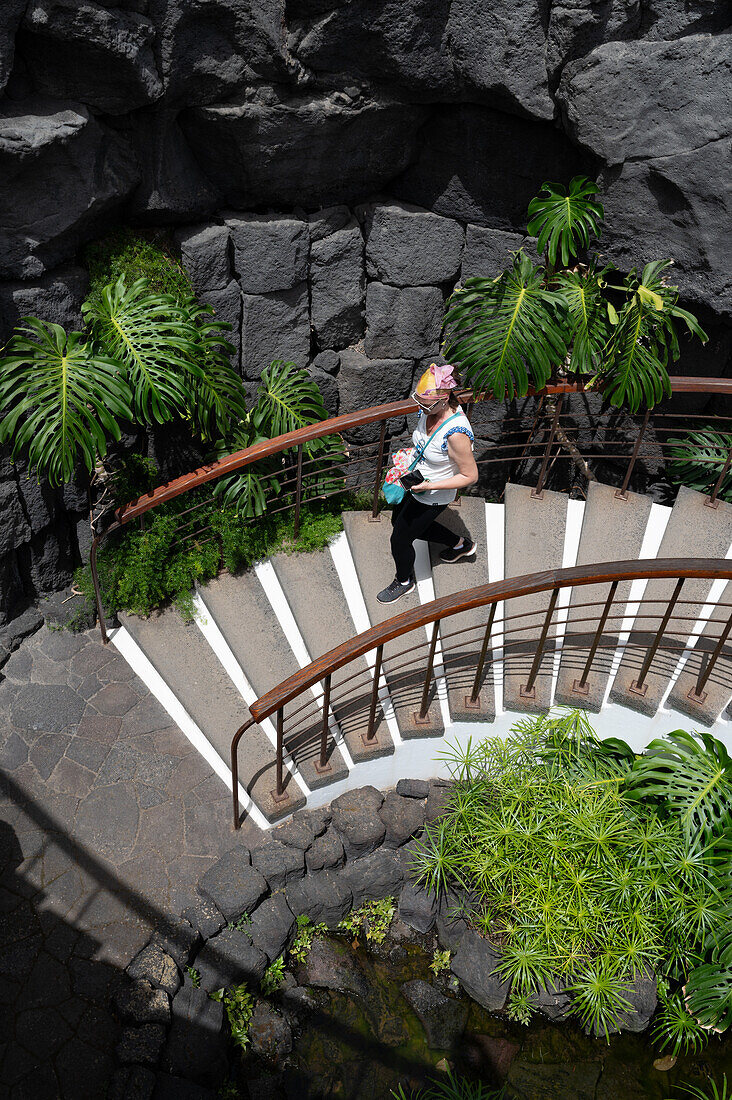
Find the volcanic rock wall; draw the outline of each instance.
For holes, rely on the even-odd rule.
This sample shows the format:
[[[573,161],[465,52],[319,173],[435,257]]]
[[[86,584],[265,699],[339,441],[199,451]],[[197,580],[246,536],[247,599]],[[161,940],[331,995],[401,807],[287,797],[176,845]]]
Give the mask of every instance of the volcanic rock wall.
[[[732,284],[730,149],[732,142],[732,38],[727,0],[317,0],[3,0],[0,10],[0,345],[25,312],[77,327],[87,278],[78,258],[80,246],[116,223],[173,227],[197,291],[234,329],[235,361],[251,389],[272,357],[292,359],[314,372],[333,412],[405,395],[424,360],[436,352],[444,297],[465,275],[498,271],[508,251],[525,242],[526,204],[545,178],[565,181],[580,171],[598,180],[607,216],[601,252],[623,269],[652,258],[673,257],[675,279],[713,337],[706,349],[686,349],[679,369],[691,373],[728,373]],[[84,533],[84,494],[75,488],[51,495],[6,461],[0,464],[0,625],[23,598],[66,585]]]

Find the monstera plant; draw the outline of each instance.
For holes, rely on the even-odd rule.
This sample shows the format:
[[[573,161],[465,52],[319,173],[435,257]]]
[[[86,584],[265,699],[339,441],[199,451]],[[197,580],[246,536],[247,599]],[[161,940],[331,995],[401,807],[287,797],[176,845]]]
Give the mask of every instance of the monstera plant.
[[[535,264],[520,250],[498,278],[472,277],[450,297],[444,321],[444,354],[462,366],[466,382],[477,389],[491,390],[498,400],[526,395],[530,385],[540,388],[561,372],[570,377],[581,377],[589,384],[601,381],[610,403],[635,411],[642,405],[652,406],[670,391],[667,363],[680,355],[675,325],[680,322],[703,341],[708,338],[693,314],[678,306],[678,288],[665,282],[670,260],[657,260],[623,276],[586,254],[592,238],[599,235],[604,211],[595,196],[599,188],[585,177],[575,177],[567,188],[547,182],[529,206],[528,232],[538,236],[538,248],[545,251],[544,264]]]
[[[26,452],[30,467],[56,485],[69,480],[80,462],[92,473],[98,458],[105,455],[108,437],[119,440],[121,420],[153,425],[181,417],[204,439],[218,438],[246,415],[245,390],[227,358],[231,348],[224,335],[227,326],[214,320],[212,309],[191,298],[179,302],[173,295],[153,291],[143,278],[128,286],[122,276],[82,307],[89,331],[66,333],[60,326],[25,317],[0,361],[0,442],[10,443],[14,457]]]

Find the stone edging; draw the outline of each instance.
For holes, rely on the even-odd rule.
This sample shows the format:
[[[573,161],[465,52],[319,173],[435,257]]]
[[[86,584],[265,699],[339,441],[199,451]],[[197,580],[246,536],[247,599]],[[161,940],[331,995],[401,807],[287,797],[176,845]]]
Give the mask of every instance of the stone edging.
[[[397,896],[399,920],[420,934],[434,930],[442,947],[454,952],[450,969],[468,995],[490,1011],[504,1010],[511,986],[495,972],[499,956],[490,943],[453,914],[459,898],[449,894],[439,898],[407,881],[413,846],[425,825],[438,817],[451,789],[448,781],[402,780],[385,794],[369,786],[348,791],[321,810],[299,810],[286,823],[272,830],[254,850],[234,846],[204,874],[197,888],[201,897],[165,932],[156,932],[125,970],[128,980],[116,996],[115,1007],[125,1027],[115,1051],[118,1064],[107,1100],[201,1100],[212,1099],[227,1069],[223,1006],[207,994],[243,982],[256,990],[269,964],[282,955],[294,938],[298,914],[334,929],[349,912],[367,901]],[[633,1007],[622,1019],[622,1030],[643,1031],[656,1008],[656,981],[638,978],[625,994]],[[549,988],[534,996],[533,1008],[553,1021],[567,1017],[570,1000],[563,988]],[[192,965],[199,974],[200,986],[195,985],[186,969]],[[289,992],[293,1005],[298,999],[296,989]]]

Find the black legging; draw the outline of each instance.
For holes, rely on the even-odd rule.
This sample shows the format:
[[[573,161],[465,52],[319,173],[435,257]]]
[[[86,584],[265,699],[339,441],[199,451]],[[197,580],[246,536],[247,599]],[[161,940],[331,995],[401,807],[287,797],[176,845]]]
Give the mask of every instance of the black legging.
[[[392,517],[391,553],[395,563],[397,580],[404,583],[410,579],[413,572],[415,559],[414,540],[419,539],[454,547],[460,537],[436,521],[447,505],[433,505],[422,503],[410,492],[406,492],[404,498],[393,508]]]

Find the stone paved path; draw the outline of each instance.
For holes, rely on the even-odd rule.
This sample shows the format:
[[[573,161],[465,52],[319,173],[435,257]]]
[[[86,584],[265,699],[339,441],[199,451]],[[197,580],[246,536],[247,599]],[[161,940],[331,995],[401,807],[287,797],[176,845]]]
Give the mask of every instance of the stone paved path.
[[[149,935],[168,915],[177,916],[193,895],[200,876],[221,853],[239,842],[251,845],[259,831],[245,822],[240,841],[230,827],[230,794],[111,645],[103,648],[95,631],[79,635],[43,628],[10,657],[0,676],[0,1096],[30,1100],[99,1098],[103,1096],[118,1026],[109,1008],[110,994],[122,970]]]

